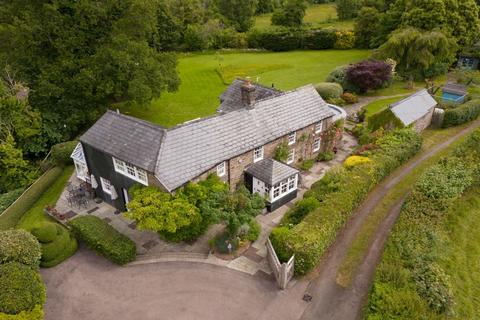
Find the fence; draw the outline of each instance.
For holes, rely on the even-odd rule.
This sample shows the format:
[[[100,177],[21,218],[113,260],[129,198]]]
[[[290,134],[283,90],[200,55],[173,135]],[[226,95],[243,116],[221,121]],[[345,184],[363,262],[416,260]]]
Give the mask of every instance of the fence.
[[[267,249],[267,259],[271,268],[272,268],[275,277],[278,285],[282,290],[286,288],[289,282],[293,278],[294,272],[294,256],[291,257],[287,263],[280,263],[276,253],[269,239],[268,238],[266,243]]]

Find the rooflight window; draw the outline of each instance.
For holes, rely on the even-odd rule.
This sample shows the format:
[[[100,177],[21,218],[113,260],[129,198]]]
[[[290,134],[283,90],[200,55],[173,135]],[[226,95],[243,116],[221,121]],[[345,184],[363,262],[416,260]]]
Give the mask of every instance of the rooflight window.
[[[253,162],[256,162],[262,160],[264,156],[264,147],[262,146],[255,148],[253,152]]]

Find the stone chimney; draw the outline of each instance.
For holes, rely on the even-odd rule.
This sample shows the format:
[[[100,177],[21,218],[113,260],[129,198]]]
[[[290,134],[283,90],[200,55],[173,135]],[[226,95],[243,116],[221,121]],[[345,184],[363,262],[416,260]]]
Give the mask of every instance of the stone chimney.
[[[241,87],[241,93],[242,101],[243,105],[247,107],[247,109],[252,109],[255,102],[255,87],[251,82],[248,76],[245,82]]]

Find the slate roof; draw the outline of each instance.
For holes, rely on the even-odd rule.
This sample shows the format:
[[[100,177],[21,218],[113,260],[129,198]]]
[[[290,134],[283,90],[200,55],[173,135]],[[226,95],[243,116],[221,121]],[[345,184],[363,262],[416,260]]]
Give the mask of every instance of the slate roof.
[[[461,96],[463,96],[467,94],[467,86],[459,84],[453,83],[446,83],[442,88],[442,92],[450,93],[453,94]]]
[[[285,164],[272,159],[264,159],[253,164],[248,167],[246,171],[256,178],[272,186],[278,183],[299,172],[298,170]]]
[[[148,122],[112,111],[107,111],[85,134],[81,136],[80,141],[124,161],[128,162],[147,171],[153,172],[155,168],[157,157],[161,142],[166,130],[161,127]]]
[[[217,112],[221,112],[224,113],[245,108],[242,102],[241,87],[246,81],[241,79],[235,79],[232,83],[220,96],[221,105],[217,108]],[[266,87],[257,83],[251,83],[255,88],[255,98],[257,101],[282,94],[282,92],[274,88]]]
[[[279,95],[274,97],[256,102],[253,109],[241,109],[192,122],[167,130],[160,149],[154,176],[170,191],[173,190],[224,161],[270,142],[291,132],[307,126],[334,115],[334,113],[316,91],[312,84]]]
[[[433,108],[437,105],[436,100],[430,95],[426,89],[423,89],[406,98],[394,103],[390,105],[390,109],[401,122],[406,126],[416,121],[421,118],[425,115]]]

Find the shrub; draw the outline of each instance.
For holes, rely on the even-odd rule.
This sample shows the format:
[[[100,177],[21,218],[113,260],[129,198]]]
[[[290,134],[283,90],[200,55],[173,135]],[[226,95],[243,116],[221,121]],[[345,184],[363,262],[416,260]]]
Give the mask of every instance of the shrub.
[[[250,219],[252,220],[249,223],[249,227],[248,231],[246,235],[246,239],[252,242],[257,240],[259,236],[261,231],[261,227],[259,223],[254,219]]]
[[[346,92],[341,95],[341,99],[342,99],[348,104],[353,104],[358,102],[358,98],[355,94],[347,92]]]
[[[276,228],[272,233],[271,239],[277,253],[286,259],[295,253],[295,274],[304,274],[313,268],[334,240],[338,231],[348,219],[351,214],[374,186],[393,170],[417,152],[421,146],[421,137],[411,129],[402,129],[393,131],[377,140],[378,148],[362,155],[371,159],[368,163],[362,163],[347,170],[342,167],[336,167],[329,170],[321,180],[313,184],[310,190],[304,194],[304,198],[314,198],[322,204],[307,214],[301,222],[289,229],[285,227]]]
[[[314,210],[320,206],[320,202],[316,199],[312,197],[308,197],[303,199],[296,202],[294,206],[286,213],[282,220],[281,224],[287,226],[291,225],[295,225],[301,222],[306,215]]]
[[[467,102],[455,108],[445,110],[444,119],[442,125],[444,128],[457,125],[476,119],[480,114],[480,99],[476,99]]]
[[[239,245],[239,241],[238,237],[234,237],[232,238],[228,232],[224,232],[214,238],[216,239],[214,241],[215,245],[216,251],[222,254],[228,254],[233,252],[237,249]],[[231,244],[231,251],[229,250],[228,245]]]
[[[26,265],[16,262],[10,262],[0,266],[0,312],[8,314],[17,314],[23,311],[28,311],[32,310],[38,305],[42,305],[45,301],[45,288],[38,272]]]
[[[41,305],[36,305],[33,310],[29,311],[21,311],[20,313],[13,315],[8,314],[0,312],[0,320],[44,320],[44,313]]]
[[[53,241],[57,236],[60,227],[58,226],[54,223],[48,222],[44,222],[38,227],[33,229],[31,232],[37,239],[40,243],[48,243]]]
[[[326,82],[332,82],[340,84],[342,86],[343,90],[351,92],[357,92],[360,90],[359,89],[347,80],[346,75],[347,70],[349,66],[347,65],[343,65],[345,66],[340,66],[335,68],[326,78]]]
[[[39,265],[41,254],[40,246],[36,238],[28,232],[24,230],[8,230],[6,231],[0,231],[0,264],[10,262],[18,262],[33,267],[38,267]]]
[[[354,48],[355,44],[355,34],[351,31],[337,31],[335,35],[336,35],[336,40],[334,46],[335,49],[341,49],[345,50]]]
[[[303,161],[300,165],[300,169],[306,171],[310,170],[313,166],[315,162],[313,159],[311,159]]]
[[[453,295],[450,286],[449,279],[441,267],[434,263],[427,263],[416,268],[414,274],[415,281],[419,295],[426,299],[428,304],[431,309],[438,313],[443,313],[449,310],[453,303]]]
[[[124,235],[120,233],[115,229],[104,221],[97,217],[93,216],[80,216],[70,221],[69,223],[76,237],[87,245],[90,249],[94,250],[111,261],[120,265],[125,264],[134,260],[136,255],[136,247],[134,242]]]
[[[72,163],[72,159],[70,157],[71,154],[75,148],[78,143],[78,141],[67,141],[69,142],[65,142],[54,145],[51,149],[50,160],[57,166],[64,166]]]
[[[390,82],[392,78],[392,67],[387,63],[383,61],[376,60],[370,59],[351,65],[346,71],[346,78],[349,82],[358,87],[361,93],[364,93],[370,90],[380,89]]]
[[[289,148],[287,143],[288,142],[284,141],[278,145],[275,150],[274,160],[275,159],[279,161],[284,162],[287,160],[289,152]]]
[[[43,267],[52,267],[62,262],[72,256],[76,252],[78,245],[76,240],[71,233],[63,227],[57,224],[55,225],[56,229],[56,234],[54,239],[50,242],[45,243],[41,243],[42,256],[40,265]]]
[[[300,27],[302,24],[306,9],[306,4],[304,0],[288,0],[283,4],[282,8],[276,9],[271,17],[271,21],[272,25],[279,25],[287,27]]]
[[[388,130],[396,128],[403,128],[404,126],[402,122],[394,115],[390,108],[387,108],[374,114],[368,117],[367,121],[368,125],[368,129],[371,131],[375,131],[381,128]]]
[[[363,164],[371,162],[372,160],[366,157],[353,155],[347,158],[344,162],[344,166],[347,168],[352,168],[361,164]]]
[[[313,30],[307,33],[305,37],[304,42],[305,49],[316,50],[325,49],[329,49],[333,48],[336,40],[336,30],[332,29],[321,29],[319,30]]]
[[[23,188],[19,188],[19,189],[14,190],[0,195],[0,214],[14,202],[23,192]]]
[[[6,229],[15,227],[23,214],[31,208],[40,197],[58,178],[62,173],[62,168],[58,167],[54,167],[48,171],[35,181],[27,191],[12,205],[3,212],[0,217],[0,229]]]
[[[334,99],[338,98],[342,95],[343,91],[342,87],[338,83],[334,83],[324,82],[325,83],[320,83],[315,85],[316,90],[322,98],[326,100],[330,99]]]
[[[320,152],[317,157],[317,160],[320,161],[331,161],[334,157],[335,156],[334,152],[330,151],[325,151],[327,152]]]

